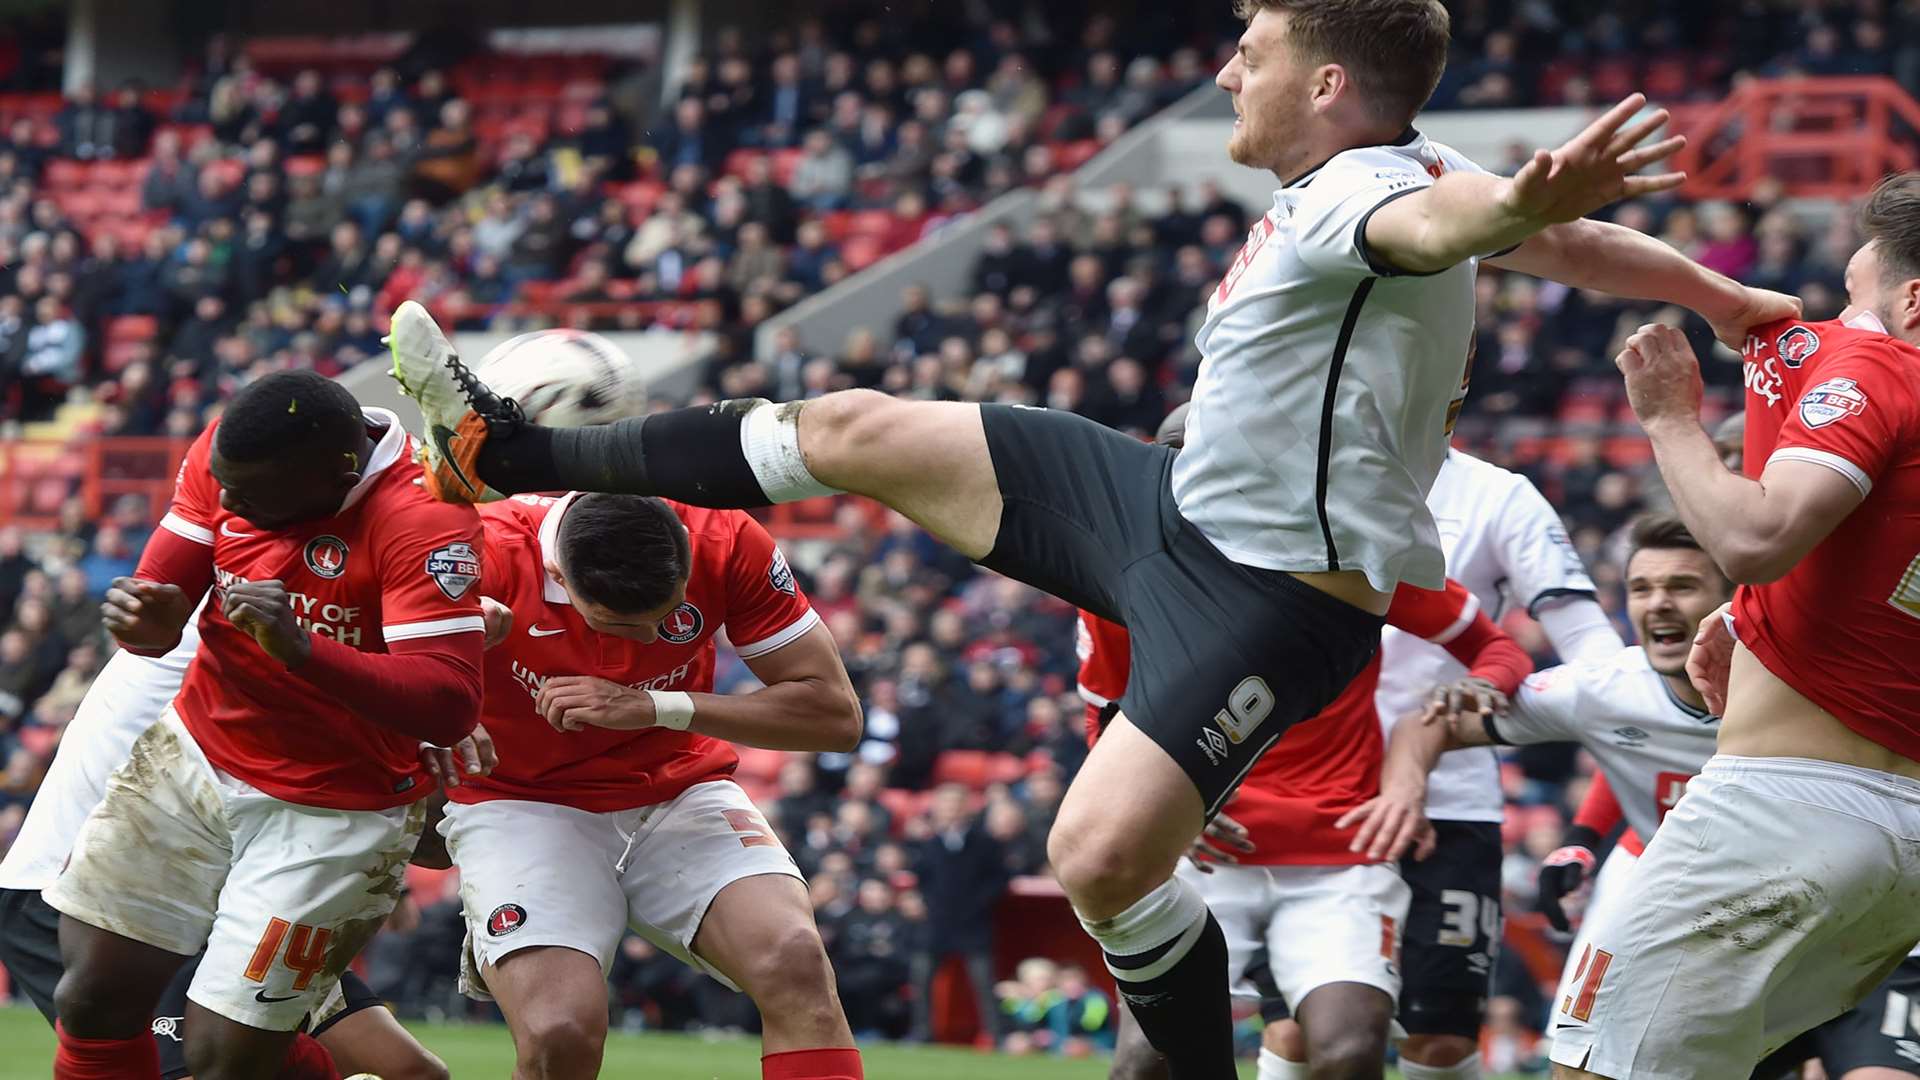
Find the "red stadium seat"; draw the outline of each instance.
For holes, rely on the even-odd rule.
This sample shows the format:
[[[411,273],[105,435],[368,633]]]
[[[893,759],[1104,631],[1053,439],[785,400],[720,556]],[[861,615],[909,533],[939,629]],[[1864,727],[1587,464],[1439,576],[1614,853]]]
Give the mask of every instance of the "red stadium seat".
[[[932,776],[934,784],[961,783],[977,791],[995,783],[1012,783],[1025,774],[1024,763],[1016,755],[987,751],[951,750],[940,753],[935,761]]]
[[[88,176],[88,169],[86,163],[65,159],[55,159],[47,163],[44,174],[44,180],[51,188],[76,188],[86,183]]]
[[[896,831],[906,822],[925,813],[932,799],[932,791],[917,791],[895,788],[886,788],[879,793],[879,801],[892,817]]]
[[[859,271],[876,262],[885,254],[883,240],[870,236],[850,237],[842,246],[841,257],[849,271]]]
[[[1098,153],[1102,147],[1098,141],[1089,139],[1065,143],[1051,144],[1055,166],[1060,171],[1070,171],[1078,168]]]
[[[107,338],[109,342],[149,342],[158,334],[158,321],[156,317],[147,315],[131,315],[112,318],[107,325]]]

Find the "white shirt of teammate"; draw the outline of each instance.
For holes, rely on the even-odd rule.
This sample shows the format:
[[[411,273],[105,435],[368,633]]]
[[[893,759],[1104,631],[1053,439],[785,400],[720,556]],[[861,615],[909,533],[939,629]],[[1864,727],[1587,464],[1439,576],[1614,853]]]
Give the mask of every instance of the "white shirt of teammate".
[[[1258,222],[1212,298],[1195,342],[1202,355],[1182,452],[1173,466],[1172,489],[1181,512],[1226,556],[1241,564],[1288,571],[1361,570],[1382,593],[1401,581],[1438,590],[1446,574],[1435,524],[1423,501],[1446,453],[1448,406],[1460,396],[1473,319],[1476,258],[1431,275],[1401,275],[1375,261],[1364,241],[1365,222],[1379,205],[1430,186],[1445,171],[1485,171],[1452,149],[1410,131],[1403,144],[1350,149],[1276,191],[1273,206]]]
[[[40,786],[20,830],[0,866],[0,888],[37,892],[51,886],[66,864],[84,821],[103,798],[109,776],[129,759],[134,741],[155,722],[179,691],[187,669],[199,646],[198,623],[201,611],[198,606],[183,628],[181,643],[162,657],[146,657],[117,649],[95,679],[61,737],[54,760]]]
[[[1610,784],[1626,821],[1643,838],[1650,838],[1667,811],[1681,798],[1687,782],[1713,755],[1719,729],[1718,718],[1684,702],[1649,664],[1642,647],[1635,645],[1604,661],[1576,661],[1533,674],[1525,681],[1507,713],[1488,723],[1488,733],[1504,744],[1526,744],[1571,741],[1580,743],[1595,759]]]
[[[1593,597],[1596,588],[1554,509],[1526,478],[1457,450],[1450,450],[1425,503],[1438,527],[1449,576],[1469,589],[1496,622],[1509,610],[1522,609],[1540,619],[1561,660],[1607,661],[1624,647]],[[1424,706],[1431,687],[1466,676],[1466,670],[1444,649],[1389,627],[1383,634],[1381,678],[1375,701],[1388,736],[1399,718]],[[1427,813],[1432,820],[1500,822],[1504,815],[1497,751],[1490,747],[1473,747],[1444,753],[1429,778]]]

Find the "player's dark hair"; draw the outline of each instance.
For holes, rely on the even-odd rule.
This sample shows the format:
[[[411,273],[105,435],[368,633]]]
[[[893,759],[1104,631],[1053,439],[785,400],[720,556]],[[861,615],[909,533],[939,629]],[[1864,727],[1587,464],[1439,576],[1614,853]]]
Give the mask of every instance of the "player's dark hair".
[[[357,451],[365,437],[366,422],[360,404],[344,386],[309,369],[273,373],[241,389],[225,407],[215,434],[215,447],[223,459],[250,464],[271,461],[312,461],[347,450]]]
[[[1693,550],[1705,553],[1705,550],[1678,516],[1670,513],[1652,512],[1640,515],[1632,522],[1629,529],[1627,563],[1631,563],[1633,557],[1643,550]],[[1730,591],[1730,581],[1709,554],[1709,560]]]
[[[567,509],[560,525],[558,541],[561,568],[570,591],[578,598],[620,613],[634,614],[653,611],[668,600],[690,571],[690,549],[687,531],[675,512],[662,499],[638,495],[594,493],[579,496]]]
[[[1629,551],[1634,553],[1647,548],[1704,550],[1679,517],[1669,513],[1652,512],[1640,515],[1631,524],[1629,534]]]
[[[1383,121],[1408,125],[1432,95],[1445,68],[1450,45],[1450,16],[1440,0],[1234,0],[1234,13],[1248,22],[1264,9],[1288,14],[1288,41],[1301,57],[1315,62],[1339,64],[1352,75]]]
[[[1920,278],[1920,171],[1888,175],[1876,185],[1861,207],[1859,223],[1863,234],[1868,241],[1878,241],[1878,256],[1884,270],[1893,277],[1887,284]]]

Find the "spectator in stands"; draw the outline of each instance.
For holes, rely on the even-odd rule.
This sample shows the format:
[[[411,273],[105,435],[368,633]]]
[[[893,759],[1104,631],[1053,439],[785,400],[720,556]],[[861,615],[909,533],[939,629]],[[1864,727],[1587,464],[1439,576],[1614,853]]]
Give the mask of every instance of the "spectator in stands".
[[[390,135],[375,131],[367,136],[362,153],[346,172],[336,193],[352,219],[364,232],[375,233],[384,227],[398,209],[407,178],[406,168]]]
[[[1055,1047],[1055,1035],[1049,1018],[1061,1001],[1058,985],[1059,966],[1045,957],[1030,957],[1017,964],[1015,978],[997,983],[994,992],[999,1004],[1001,1039],[1000,1048],[1010,1054],[1021,1055],[1045,1052]]]
[[[839,995],[855,1035],[897,1038],[906,1033],[910,1016],[899,990],[907,982],[910,972],[907,959],[912,947],[912,930],[897,909],[894,890],[885,880],[863,878],[857,888],[855,909],[822,929],[828,934]]]
[[[958,784],[946,784],[935,791],[924,826],[915,866],[920,891],[926,899],[932,938],[911,960],[916,991],[912,1037],[924,1041],[930,1037],[929,1007],[933,979],[947,957],[958,957],[964,965],[987,1035],[997,1042],[998,1027],[992,975],[992,913],[1009,880],[1004,846],[968,808],[968,791]]]
[[[718,123],[710,131],[706,105],[700,97],[688,96],[682,98],[675,104],[671,122],[656,134],[653,147],[661,172],[669,172],[683,166],[695,166],[709,172],[717,171],[730,147],[725,145],[717,134]]]
[[[464,194],[478,183],[481,166],[479,144],[470,126],[470,108],[464,100],[448,99],[439,109],[437,126],[426,135],[413,159],[414,192],[437,205]]]
[[[790,188],[797,202],[818,211],[836,210],[846,205],[853,180],[853,163],[850,153],[835,143],[827,131],[816,129],[809,132],[803,141],[802,154],[795,168]]]
[[[49,295],[41,298],[34,308],[34,323],[26,330],[24,350],[18,362],[21,391],[20,419],[30,421],[49,419],[71,389],[81,383],[85,332],[57,297]]]
[[[289,155],[309,155],[323,152],[338,115],[339,103],[325,87],[320,73],[312,68],[296,73],[289,98],[280,106],[276,120],[276,135]]]

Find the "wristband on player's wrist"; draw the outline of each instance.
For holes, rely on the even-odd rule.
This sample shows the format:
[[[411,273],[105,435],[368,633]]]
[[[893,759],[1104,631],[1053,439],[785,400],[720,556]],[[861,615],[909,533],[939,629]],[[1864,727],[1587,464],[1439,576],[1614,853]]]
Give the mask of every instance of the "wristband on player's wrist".
[[[645,690],[654,705],[656,726],[682,731],[687,730],[696,711],[690,695],[686,692]]]

